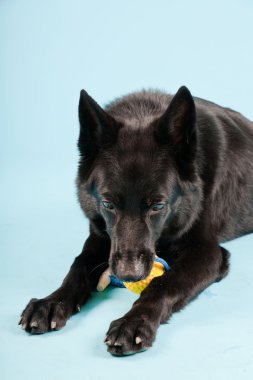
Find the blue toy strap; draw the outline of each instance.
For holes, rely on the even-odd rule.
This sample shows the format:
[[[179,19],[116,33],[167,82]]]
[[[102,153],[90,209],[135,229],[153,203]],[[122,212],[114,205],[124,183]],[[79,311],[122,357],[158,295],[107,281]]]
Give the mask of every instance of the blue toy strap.
[[[122,281],[121,281],[116,277],[112,275],[110,275],[110,281],[111,279],[110,285],[122,288],[125,288],[125,286]]]
[[[167,262],[163,259],[158,257],[156,257],[155,262],[158,262],[162,264],[166,270],[169,270],[171,268]]]

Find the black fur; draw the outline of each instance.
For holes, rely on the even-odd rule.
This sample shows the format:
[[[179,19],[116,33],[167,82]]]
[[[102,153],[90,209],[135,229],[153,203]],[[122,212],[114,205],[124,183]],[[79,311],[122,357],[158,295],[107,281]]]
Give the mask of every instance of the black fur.
[[[126,96],[111,103],[103,110],[85,91],[81,92],[79,107],[80,131],[79,143],[80,159],[77,182],[79,200],[82,208],[90,223],[90,235],[86,241],[81,255],[76,258],[61,287],[45,299],[32,299],[24,311],[20,322],[25,330],[32,333],[42,333],[63,327],[69,317],[85,303],[104,269],[109,265],[114,274],[121,279],[136,281],[145,278],[151,269],[155,254],[167,260],[173,268],[162,276],[155,278],[143,292],[132,308],[123,318],[112,322],[106,336],[108,351],[117,356],[141,351],[151,346],[154,340],[158,326],[169,319],[172,313],[181,309],[211,283],[222,279],[228,272],[228,252],[219,246],[220,243],[253,231],[253,124],[239,113],[198,98],[193,98],[186,87],[181,87],[174,97],[161,92],[144,91]]]

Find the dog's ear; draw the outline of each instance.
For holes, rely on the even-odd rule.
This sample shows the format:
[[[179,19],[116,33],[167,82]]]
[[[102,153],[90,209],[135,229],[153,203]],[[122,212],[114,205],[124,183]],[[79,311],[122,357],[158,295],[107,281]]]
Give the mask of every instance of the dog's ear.
[[[85,158],[91,158],[95,156],[101,146],[102,146],[109,142],[113,143],[113,141],[116,136],[118,130],[118,126],[115,120],[95,102],[95,100],[91,97],[88,94],[85,90],[81,90],[79,104],[79,111],[80,133],[78,142],[78,146],[82,157]]]
[[[196,144],[197,140],[196,131],[196,113],[194,100],[189,90],[183,85],[172,99],[166,111],[165,112],[155,125],[155,139],[161,144],[167,144],[170,148],[179,166],[181,167],[185,164],[191,164],[196,154]]]

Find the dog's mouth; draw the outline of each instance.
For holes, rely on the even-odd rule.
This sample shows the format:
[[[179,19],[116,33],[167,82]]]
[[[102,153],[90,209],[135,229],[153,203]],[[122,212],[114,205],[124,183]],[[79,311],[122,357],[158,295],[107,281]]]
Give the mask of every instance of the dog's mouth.
[[[144,275],[140,276],[135,276],[131,274],[127,275],[115,275],[113,272],[112,275],[113,275],[118,279],[123,282],[137,282],[142,280],[146,278],[147,276]]]

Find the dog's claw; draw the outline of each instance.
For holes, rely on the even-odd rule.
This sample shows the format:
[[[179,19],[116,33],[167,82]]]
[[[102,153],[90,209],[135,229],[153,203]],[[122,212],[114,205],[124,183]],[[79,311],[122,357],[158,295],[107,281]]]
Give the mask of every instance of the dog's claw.
[[[109,346],[111,346],[112,343],[111,340],[106,340],[104,343]]]
[[[114,344],[114,346],[119,347],[123,346],[122,345],[122,344],[116,341]]]
[[[53,321],[51,323],[51,329],[55,329],[56,327],[56,323],[57,322]]]
[[[138,336],[135,338],[135,342],[137,345],[141,343],[142,341],[142,339]]]
[[[30,326],[32,327],[30,328],[37,328],[38,327],[38,323],[39,322],[35,321],[33,322],[32,322]]]

